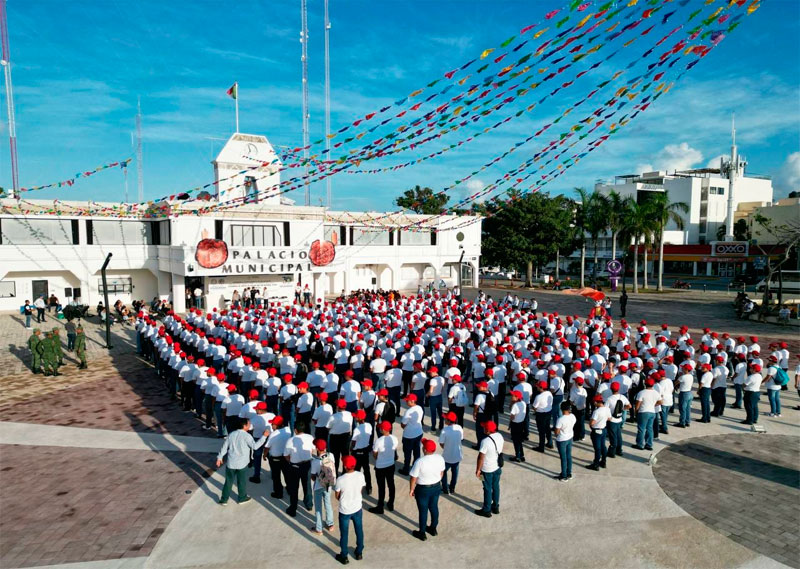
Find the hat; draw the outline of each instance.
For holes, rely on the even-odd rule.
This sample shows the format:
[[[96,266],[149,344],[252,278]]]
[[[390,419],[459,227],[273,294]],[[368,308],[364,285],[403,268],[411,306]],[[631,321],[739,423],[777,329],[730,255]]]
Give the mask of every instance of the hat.
[[[324,392],[320,392],[317,396],[320,401],[325,402],[328,400],[328,393]]]
[[[475,384],[476,387],[481,389],[484,388],[488,388],[488,383],[485,381],[481,381]]]
[[[257,390],[253,389],[252,389],[248,392],[248,396],[251,400],[253,399],[257,399],[259,395]]]
[[[392,424],[388,421],[382,421],[379,426],[381,431],[391,431],[392,429]]]
[[[358,420],[365,420],[366,418],[366,411],[363,409],[359,409],[354,413],[354,417]]]
[[[430,439],[423,438],[421,442],[422,443],[422,447],[424,451],[430,453],[435,452],[436,448],[436,442]]]
[[[583,385],[585,381],[583,377],[577,377],[575,381],[578,385]]]
[[[374,385],[373,384],[372,380],[368,379],[364,379],[362,383],[362,386],[365,388],[370,388]]]
[[[415,394],[411,393],[410,395],[409,393],[405,399],[405,400],[409,402],[415,402],[417,401],[417,397]]]
[[[283,375],[283,381],[288,383],[292,382],[293,378],[293,376],[292,375],[287,373]]]
[[[516,398],[518,399],[522,399],[522,394],[520,391],[516,390],[512,390],[510,393],[511,396]]]
[[[388,389],[384,388],[382,388],[377,392],[377,396],[387,396],[387,398],[389,394]]]
[[[316,439],[314,442],[315,448],[320,452],[325,451],[327,447],[327,442],[323,439]]]
[[[284,421],[283,417],[279,415],[273,418],[270,422],[274,427],[279,428],[283,425]]]
[[[497,426],[495,422],[491,420],[490,420],[483,423],[483,427],[485,431],[489,434],[491,434],[497,431]]]
[[[761,370],[762,369],[760,364],[753,364],[752,367],[753,370],[757,372],[760,372]]]
[[[546,381],[541,381],[538,383],[538,387],[541,389],[547,389],[548,385]]]
[[[610,387],[612,391],[612,392],[616,393],[619,391],[620,387],[620,386],[619,382],[615,382],[617,381],[611,383]]]
[[[604,401],[603,396],[600,394],[598,394],[594,396],[594,401],[597,403],[603,403]]]
[[[356,458],[351,455],[347,455],[342,458],[342,463],[345,470],[353,470],[356,466]]]
[[[647,378],[645,382],[646,386],[649,387],[653,387],[655,384],[655,380],[652,378]]]
[[[346,401],[343,399],[338,399],[337,402],[337,408],[340,409],[345,409],[347,405]]]
[[[456,414],[453,412],[449,412],[444,415],[444,418],[449,422],[453,423],[457,422],[458,419]]]
[[[258,410],[265,410],[267,409],[267,405],[266,402],[260,401],[255,405],[255,409]]]

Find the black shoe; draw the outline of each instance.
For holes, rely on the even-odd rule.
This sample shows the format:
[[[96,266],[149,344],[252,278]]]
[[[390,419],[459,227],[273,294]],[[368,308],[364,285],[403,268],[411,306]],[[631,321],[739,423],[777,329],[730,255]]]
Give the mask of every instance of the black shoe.
[[[685,428],[685,425],[679,424],[673,424],[674,427],[681,428]]]
[[[423,532],[418,531],[420,530],[412,530],[412,535],[416,538],[422,541],[426,541],[427,539],[427,535]]]
[[[497,515],[499,515],[500,512],[499,507],[493,507],[491,510],[492,514]]]
[[[426,529],[427,533],[434,537],[438,535],[438,533],[436,528],[431,526],[427,526]]]
[[[254,476],[249,478],[249,481],[254,483],[256,484],[260,484],[261,480],[260,477],[256,477]]]
[[[489,518],[493,517],[490,511],[485,511],[482,509],[478,509],[474,510],[474,513],[482,517]]]
[[[607,456],[607,458],[611,458],[611,459],[615,458],[616,455],[611,453],[608,453]]]
[[[283,494],[281,493],[272,492],[270,495],[272,498],[281,499],[283,498]]]
[[[566,477],[564,477],[560,474],[552,476],[554,477],[552,478],[560,481],[564,479]]]
[[[334,558],[342,564],[345,565],[349,563],[349,559],[345,556],[343,556],[340,554],[336,554]]]
[[[442,493],[445,495],[449,495],[450,493],[449,489],[446,488],[442,490]]]
[[[398,471],[398,473],[399,475],[406,476],[408,475],[410,471],[404,468]]]
[[[606,463],[607,462],[603,461],[599,464],[600,468],[606,468]]]
[[[386,510],[390,511],[388,512],[393,512],[394,510],[394,508],[393,503],[388,503],[386,506]]]
[[[637,450],[644,450],[644,447],[636,445],[632,445],[632,449],[633,448]]]
[[[551,442],[552,443],[548,443],[544,446],[549,449],[553,449],[554,447],[553,443]]]
[[[754,424],[751,421],[743,420],[739,422],[742,424],[749,425],[750,425]]]
[[[508,459],[510,460],[508,461],[517,463],[521,462],[519,458],[515,457],[512,457]]]
[[[598,465],[594,464],[589,464],[591,465],[587,465],[586,468],[591,470],[598,471],[600,469]]]
[[[291,507],[290,507],[285,510],[285,512],[291,517],[296,517],[296,510]]]
[[[651,446],[645,446],[644,449],[650,451],[654,450],[653,449],[653,447]]]
[[[248,502],[252,500],[252,498],[248,496],[238,501],[239,504],[243,504]]]
[[[533,449],[536,452],[543,453],[545,452],[544,448],[537,447]]]
[[[384,514],[384,510],[383,507],[374,506],[374,507],[367,508],[369,512],[375,514],[380,515]]]
[[[367,487],[365,491],[367,495],[371,495],[372,491],[372,489],[371,487]]]
[[[623,451],[619,450],[621,451],[617,451],[616,456],[622,457],[623,455]]]
[[[362,560],[363,559],[363,555],[361,553],[358,553],[354,554],[354,559],[358,561]]]

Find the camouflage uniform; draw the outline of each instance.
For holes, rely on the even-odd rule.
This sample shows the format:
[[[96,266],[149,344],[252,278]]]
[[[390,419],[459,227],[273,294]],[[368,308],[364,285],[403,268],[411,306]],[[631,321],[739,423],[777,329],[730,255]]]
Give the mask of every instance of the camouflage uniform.
[[[41,338],[40,335],[40,329],[37,328],[33,330],[33,334],[28,338],[28,347],[32,355],[32,362],[31,367],[34,374],[40,374],[42,365],[40,349]]]
[[[60,328],[55,328],[52,330],[53,334],[53,347],[54,345],[56,359],[58,366],[63,366],[63,348],[60,335]]]
[[[57,356],[52,332],[47,332],[45,339],[40,342],[39,346],[45,375],[62,375],[58,373]]]
[[[79,326],[77,329],[77,332],[74,344],[74,349],[76,354],[80,360],[80,364],[79,369],[87,369],[86,348],[86,337],[83,328]]]

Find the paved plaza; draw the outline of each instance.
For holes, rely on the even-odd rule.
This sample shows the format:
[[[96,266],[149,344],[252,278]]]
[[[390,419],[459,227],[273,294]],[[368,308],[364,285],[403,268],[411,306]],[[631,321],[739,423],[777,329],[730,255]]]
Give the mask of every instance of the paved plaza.
[[[94,318],[87,323],[89,369],[81,373],[69,352],[63,376],[47,378],[27,372],[27,332],[17,315],[0,315],[2,397],[0,406],[0,568],[47,566],[94,569],[175,568],[335,567],[339,530],[318,536],[309,531],[314,515],[300,508],[294,520],[284,513],[287,502],[270,498],[268,474],[260,485],[249,484],[253,502],[221,508],[217,502],[225,470],[212,468],[220,442],[169,400],[149,365],[135,356],[132,328],[114,326],[112,351],[105,350],[102,331]],[[589,439],[574,446],[575,476],[571,482],[559,483],[551,477],[560,470],[557,452],[527,452],[527,464],[507,464],[503,471],[500,515],[486,520],[471,513],[481,503],[481,484],[475,476],[474,426],[468,419],[457,495],[441,497],[439,535],[421,544],[409,534],[416,526],[416,505],[407,493],[407,479],[399,476],[396,510],[383,516],[364,513],[366,548],[358,567],[412,567],[421,564],[444,568],[465,566],[490,554],[499,567],[730,568],[800,567],[800,428],[797,393],[791,389],[783,392],[783,417],[767,418],[766,396],[761,399],[763,435],[742,424],[743,411],[732,409],[721,419],[660,435],[653,452],[631,449],[636,427],[624,426],[625,453],[597,473],[583,468],[593,457]],[[652,324],[689,325],[694,334],[706,326],[721,332],[758,335],[762,347],[775,340],[788,340],[792,353],[800,352],[797,328],[736,321],[727,294],[694,292],[631,296],[627,320],[647,319]],[[582,299],[555,292],[536,292],[541,310],[585,316],[591,306]],[[62,326],[61,322],[49,317],[45,327]],[[365,498],[365,506],[375,505],[375,494]],[[505,291],[488,290],[497,299]],[[505,418],[500,431],[508,438]]]

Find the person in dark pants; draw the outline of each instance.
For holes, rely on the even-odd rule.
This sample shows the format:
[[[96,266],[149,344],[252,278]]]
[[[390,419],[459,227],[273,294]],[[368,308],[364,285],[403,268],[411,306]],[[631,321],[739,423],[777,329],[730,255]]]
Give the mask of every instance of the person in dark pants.
[[[230,433],[217,456],[216,464],[217,468],[222,467],[224,457],[226,465],[225,482],[219,502],[220,505],[226,505],[229,497],[235,479],[237,486],[239,504],[252,500],[247,494],[247,468],[253,451],[266,443],[267,437],[263,436],[256,442],[249,433],[250,421],[246,419],[240,423],[241,427]]]
[[[356,426],[353,431],[353,435],[351,441],[351,454],[356,457],[356,470],[364,473],[366,485],[366,493],[369,495],[372,491],[372,484],[369,461],[370,449],[370,442],[372,439],[373,429],[371,424],[366,422],[367,414],[363,409],[359,409],[353,415],[356,421]]]
[[[427,534],[436,537],[439,518],[438,502],[441,491],[441,482],[445,467],[445,462],[441,455],[436,454],[436,442],[429,439],[422,439],[422,446],[423,456],[416,460],[410,472],[410,488],[409,495],[415,499],[418,507],[418,515],[419,529],[411,532],[413,536],[422,541],[427,540]],[[430,526],[427,524],[429,512],[431,520]]]
[[[406,398],[409,408],[403,416],[401,423],[403,430],[403,435],[402,442],[404,457],[404,464],[400,474],[408,476],[411,463],[412,454],[415,461],[420,457],[420,443],[423,431],[422,426],[422,421],[424,416],[424,412],[421,406],[417,405],[417,397],[413,394],[409,394]]]
[[[526,417],[526,405],[523,399],[521,392],[515,390],[510,392],[512,403],[510,411],[510,421],[509,428],[514,448],[515,456],[509,460],[513,462],[525,462],[523,443],[525,436],[524,429]]]
[[[553,399],[553,395],[548,388],[547,382],[543,381],[538,383],[539,393],[534,399],[533,406],[539,439],[539,444],[534,450],[541,453],[545,452],[545,447],[549,448],[553,448],[552,435],[550,428]]]
[[[298,423],[295,428],[295,434],[287,443],[283,454],[287,464],[286,475],[287,488],[290,498],[290,505],[285,512],[290,516],[295,517],[299,499],[299,489],[302,485],[303,493],[303,505],[307,511],[311,511],[313,504],[313,494],[310,482],[310,472],[311,460],[314,447],[313,442],[313,437],[302,430],[307,426]]]
[[[394,481],[395,463],[395,457],[398,446],[398,441],[392,434],[392,423],[383,420],[379,427],[381,436],[374,441],[372,448],[372,453],[375,460],[375,468],[376,482],[378,489],[378,500],[376,506],[370,508],[369,512],[377,514],[383,514],[387,485],[389,492],[388,501],[385,508],[390,511],[394,511],[395,487]]]
[[[271,420],[272,430],[269,436],[266,444],[273,486],[273,490],[271,494],[273,498],[281,499],[283,496],[282,476],[285,472],[285,465],[284,454],[286,445],[291,436],[290,428],[283,426],[284,422],[281,416],[276,416]]]
[[[621,318],[626,318],[626,310],[628,301],[628,297],[627,293],[624,289],[619,299],[620,310],[620,314]]]
[[[587,468],[595,471],[606,467],[606,456],[607,452],[606,445],[607,420],[612,416],[609,410],[604,404],[602,395],[598,394],[595,397],[595,408],[590,421],[590,435],[594,451],[594,458],[592,463],[586,466]]]

